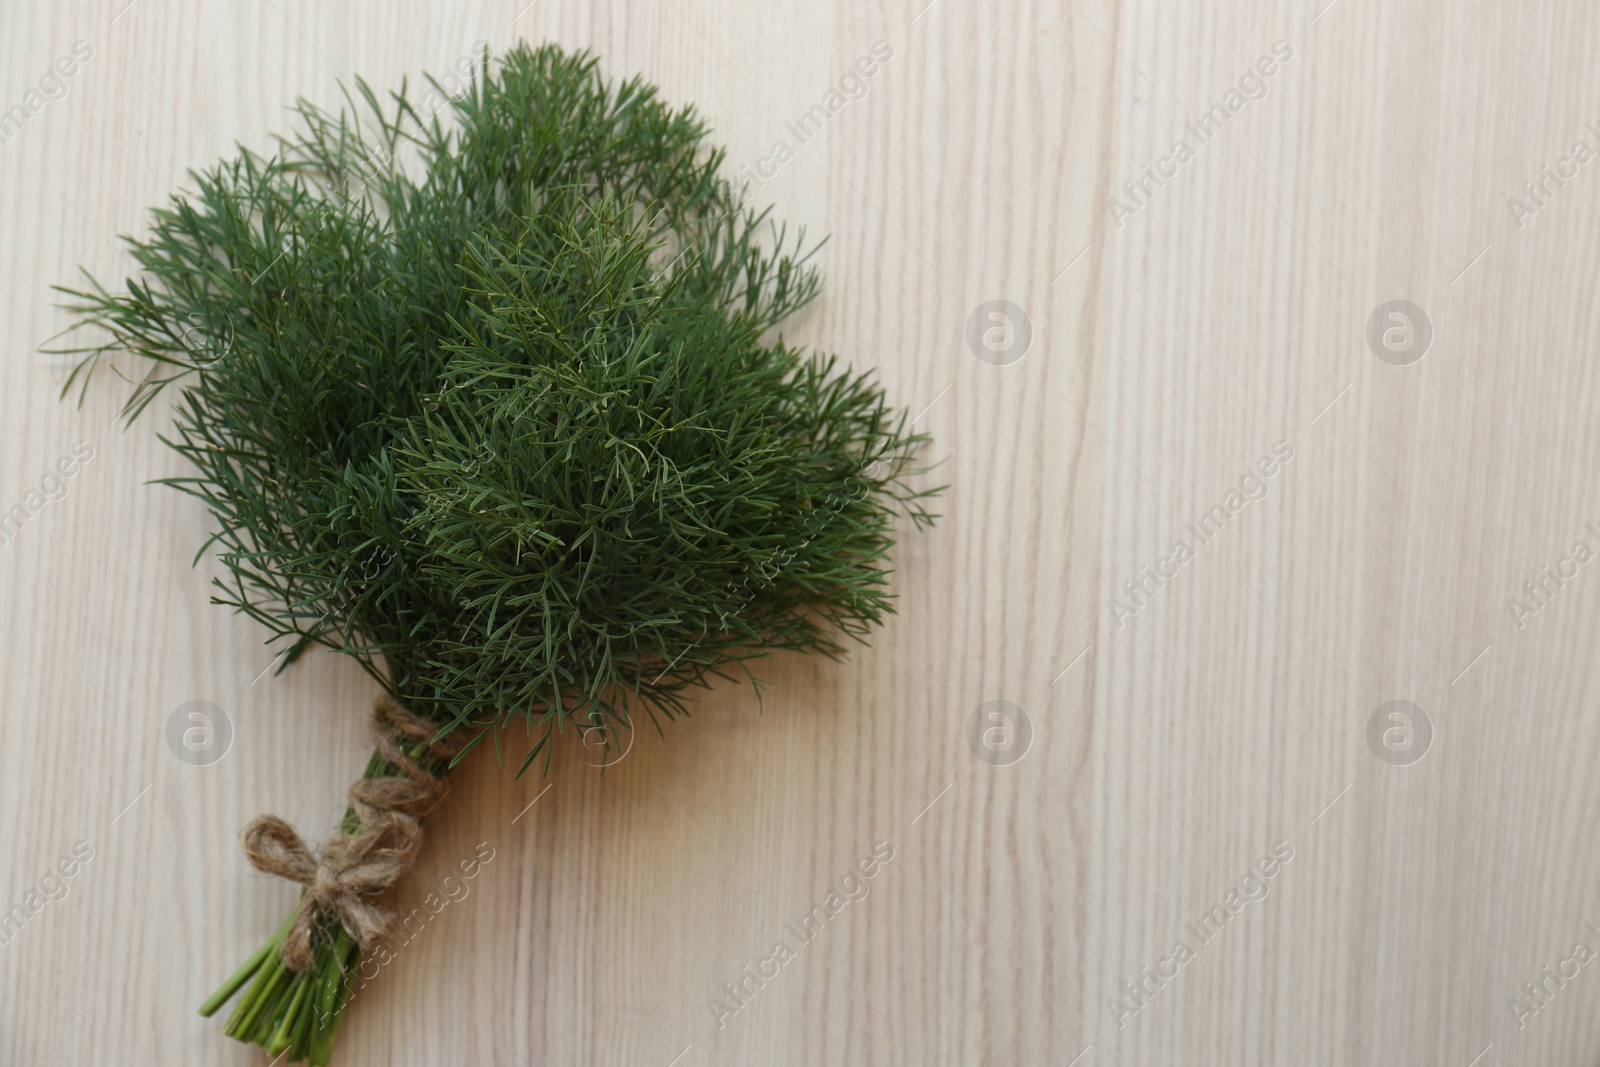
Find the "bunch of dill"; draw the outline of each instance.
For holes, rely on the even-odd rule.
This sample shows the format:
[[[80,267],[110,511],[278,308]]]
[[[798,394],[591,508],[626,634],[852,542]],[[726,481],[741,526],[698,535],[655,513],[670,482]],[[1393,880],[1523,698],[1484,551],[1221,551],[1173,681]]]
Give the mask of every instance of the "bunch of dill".
[[[353,656],[386,691],[470,747],[520,725],[529,735],[520,774],[566,723],[600,731],[609,746],[641,710],[653,720],[686,712],[685,693],[775,648],[835,655],[890,611],[887,560],[897,511],[931,523],[912,457],[921,441],[866,375],[788,346],[773,329],[819,290],[804,244],[743,205],[694,110],[670,108],[641,80],[609,85],[590,56],[521,45],[483,65],[440,115],[412,104],[404,85],[385,102],[361,81],[337,114],[300,102],[296,127],[268,158],[246,150],[192,177],[196,188],[154,212],[148,237],[127,240],[141,273],[122,288],[66,288],[79,327],[103,332],[62,350],[80,357],[67,389],[121,352],[143,358],[124,414],[136,418],[167,385],[178,385],[170,443],[195,469],[166,482],[202,500],[219,525],[211,540],[225,569],[213,599],[259,620],[290,662],[316,644]],[[249,982],[227,1032],[296,1061],[327,1062],[360,947],[326,915],[317,923],[315,966],[297,975],[281,963],[282,929],[204,1007],[208,1015]],[[396,773],[376,757],[367,776]]]

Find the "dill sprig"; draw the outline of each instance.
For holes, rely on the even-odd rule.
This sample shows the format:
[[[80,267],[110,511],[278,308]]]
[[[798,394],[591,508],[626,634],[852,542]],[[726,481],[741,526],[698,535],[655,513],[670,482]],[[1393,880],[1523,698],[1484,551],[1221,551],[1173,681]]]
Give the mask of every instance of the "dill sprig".
[[[265,157],[247,149],[192,177],[195,189],[154,212],[148,236],[126,240],[141,272],[118,291],[95,280],[61,290],[92,340],[54,350],[79,356],[68,391],[122,352],[142,358],[124,414],[135,419],[167,386],[178,385],[170,443],[195,471],[162,481],[202,500],[219,525],[209,543],[224,566],[213,599],[261,622],[283,653],[280,670],[317,644],[349,655],[407,707],[476,744],[520,725],[528,737],[518,773],[552,752],[552,736],[570,722],[613,742],[641,711],[655,723],[686,713],[688,690],[749,672],[748,660],[777,649],[837,655],[892,610],[888,563],[897,512],[931,523],[914,456],[922,442],[867,374],[786,344],[775,328],[819,291],[810,246],[743,202],[694,109],[670,107],[641,79],[608,84],[589,55],[521,45],[491,60],[438,111],[413,103],[404,84],[385,101],[359,80],[336,113],[299,101],[295,128]],[[230,1033],[325,1063],[357,950],[333,922],[320,940],[315,971],[288,976],[268,944],[225,991],[255,980]]]

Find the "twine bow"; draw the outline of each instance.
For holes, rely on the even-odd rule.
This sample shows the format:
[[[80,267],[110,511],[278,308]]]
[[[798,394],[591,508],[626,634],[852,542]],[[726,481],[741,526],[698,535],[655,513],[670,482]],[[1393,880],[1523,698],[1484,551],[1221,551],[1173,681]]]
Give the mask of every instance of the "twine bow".
[[[408,757],[400,740],[429,744],[438,730],[437,725],[414,714],[386,693],[375,700],[372,721],[378,753],[405,776],[362,779],[352,785],[347,796],[362,828],[355,834],[337,833],[317,851],[286,821],[272,814],[259,817],[243,830],[242,841],[248,859],[258,871],[296,881],[306,887],[282,951],[283,962],[297,974],[312,965],[312,934],[318,910],[337,918],[363,949],[370,949],[388,927],[392,915],[375,901],[411,867],[422,844],[421,820],[444,798],[449,784]],[[448,738],[428,745],[429,753],[446,760],[459,750],[456,742]]]

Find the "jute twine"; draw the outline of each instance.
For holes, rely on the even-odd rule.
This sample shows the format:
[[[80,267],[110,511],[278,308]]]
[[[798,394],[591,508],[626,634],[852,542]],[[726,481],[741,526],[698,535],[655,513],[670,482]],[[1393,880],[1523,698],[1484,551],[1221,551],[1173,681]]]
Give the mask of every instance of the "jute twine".
[[[274,815],[263,815],[249,824],[240,836],[248,859],[258,871],[296,881],[306,887],[282,952],[284,963],[295,973],[306,971],[312,964],[312,934],[317,911],[337,917],[358,944],[369,950],[387,929],[392,915],[375,901],[410,869],[422,844],[421,820],[437,806],[448,790],[448,782],[424,769],[407,755],[402,742],[429,742],[439,730],[436,724],[415,715],[386,693],[375,700],[372,721],[376,746],[383,759],[400,770],[403,776],[365,779],[353,783],[347,795],[362,827],[356,835],[337,833],[316,851],[288,822]],[[429,746],[429,753],[446,760],[458,752],[458,743],[449,737]]]

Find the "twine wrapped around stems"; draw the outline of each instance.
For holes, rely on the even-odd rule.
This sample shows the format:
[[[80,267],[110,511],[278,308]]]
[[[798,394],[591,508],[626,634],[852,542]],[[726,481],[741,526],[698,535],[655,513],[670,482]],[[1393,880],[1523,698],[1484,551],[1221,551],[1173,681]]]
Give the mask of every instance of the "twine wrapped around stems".
[[[282,951],[283,962],[295,973],[306,972],[313,963],[312,936],[317,911],[336,917],[363,949],[370,949],[389,926],[391,913],[377,904],[377,898],[394,885],[413,864],[422,844],[422,821],[449,792],[446,780],[429,772],[407,754],[401,741],[422,743],[435,758],[446,761],[458,752],[459,740],[447,737],[436,742],[437,725],[411,712],[386,693],[374,701],[372,723],[378,755],[404,775],[361,779],[352,785],[347,796],[361,826],[357,834],[337,833],[316,850],[284,818],[266,814],[252,821],[240,835],[248,859],[258,871],[296,881],[306,887]]]

